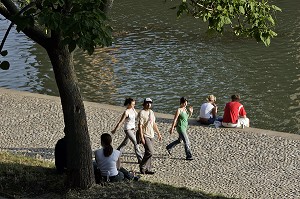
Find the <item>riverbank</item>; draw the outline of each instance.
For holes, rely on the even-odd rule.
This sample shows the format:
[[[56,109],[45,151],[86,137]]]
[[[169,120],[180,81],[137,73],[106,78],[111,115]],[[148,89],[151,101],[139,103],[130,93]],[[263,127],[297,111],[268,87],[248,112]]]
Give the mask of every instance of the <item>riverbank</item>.
[[[165,147],[168,143],[177,138],[176,134],[171,136],[168,133],[173,115],[157,114],[159,128],[163,135],[163,141],[155,143],[154,167],[157,172],[154,176],[143,176],[143,178],[151,181],[197,189],[207,192],[231,197],[250,198],[300,198],[300,135],[284,133],[252,128],[240,129],[210,128],[199,125],[192,119],[189,132],[193,153],[195,160],[191,161],[185,161],[183,145],[175,148],[172,157],[167,154]],[[60,99],[56,97],[4,89],[0,87],[0,109],[2,117],[0,121],[0,150],[7,150],[26,154],[32,156],[53,161],[54,155],[54,146],[57,140],[63,136],[63,117],[60,104]],[[109,105],[85,102],[92,148],[94,150],[100,146],[100,134],[104,132],[110,132],[120,117],[124,108]],[[127,146],[122,160],[125,168],[138,170],[131,143]],[[113,136],[114,142],[114,147],[117,147],[124,137],[124,133],[120,130]]]

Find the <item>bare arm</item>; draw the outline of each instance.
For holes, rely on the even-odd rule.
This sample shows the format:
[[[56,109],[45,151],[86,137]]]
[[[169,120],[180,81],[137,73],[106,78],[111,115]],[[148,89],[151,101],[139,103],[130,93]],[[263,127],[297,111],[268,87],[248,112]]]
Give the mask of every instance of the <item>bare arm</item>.
[[[116,166],[118,170],[119,170],[121,166],[121,162],[120,157],[119,157],[116,163]]]
[[[162,137],[159,130],[157,125],[156,122],[153,124],[154,131],[157,133],[158,139],[160,142],[162,139]]]
[[[170,130],[170,134],[172,134],[177,123],[178,117],[180,113],[179,109],[177,109],[177,110],[174,117],[171,129]]]
[[[189,108],[189,118],[192,116],[193,112],[193,107],[191,105]]]
[[[126,117],[127,117],[127,113],[125,110],[124,112],[121,117],[121,118],[114,129],[114,130],[111,131],[112,134],[114,134],[119,127],[121,123],[123,123]]]
[[[211,104],[215,107],[212,109],[212,114],[213,118],[216,118],[217,116],[217,105],[215,103]]]
[[[138,126],[141,139],[141,142],[144,146],[145,142],[143,129],[143,125],[139,124],[139,126]]]

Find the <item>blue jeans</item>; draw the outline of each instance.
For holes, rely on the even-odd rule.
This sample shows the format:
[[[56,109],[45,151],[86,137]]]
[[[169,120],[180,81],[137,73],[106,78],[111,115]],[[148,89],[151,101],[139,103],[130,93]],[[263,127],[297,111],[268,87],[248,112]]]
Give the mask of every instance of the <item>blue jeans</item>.
[[[190,142],[188,136],[186,132],[178,132],[179,136],[178,139],[169,144],[166,148],[167,150],[171,150],[177,145],[181,143],[182,140],[184,143],[184,147],[186,155],[186,158],[191,158],[192,156],[190,148]]]
[[[214,124],[214,121],[217,121],[222,122],[223,118],[221,117],[219,117],[213,118],[212,117],[208,119],[208,124]]]
[[[142,158],[142,154],[139,148],[139,144],[138,146],[136,139],[135,130],[133,129],[129,129],[131,130],[125,130],[126,137],[125,137],[123,141],[117,149],[118,150],[122,153],[123,153],[125,147],[128,143],[130,139],[134,146],[134,149],[136,156],[138,160],[138,162],[141,162]]]

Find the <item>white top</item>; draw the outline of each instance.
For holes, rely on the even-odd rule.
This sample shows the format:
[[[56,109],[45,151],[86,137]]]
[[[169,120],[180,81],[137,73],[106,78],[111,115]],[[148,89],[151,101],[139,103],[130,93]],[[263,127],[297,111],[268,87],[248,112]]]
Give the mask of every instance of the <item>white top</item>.
[[[118,174],[117,165],[117,160],[119,159],[120,155],[120,151],[113,149],[113,153],[108,157],[105,157],[104,155],[103,148],[100,149],[95,151],[95,159],[97,164],[97,168],[100,169],[102,177],[103,176],[115,176]]]
[[[125,112],[125,114],[128,114],[128,117],[125,118],[124,126],[124,130],[134,129],[135,127],[135,122],[136,114],[137,114],[135,110],[133,109],[127,109]]]
[[[199,117],[202,118],[210,119],[208,118],[213,117],[212,114],[212,110],[214,107],[211,103],[207,102],[202,104],[200,109],[200,113]]]
[[[141,110],[139,113],[138,118],[138,122],[139,126],[141,124],[143,127],[144,136],[146,137],[153,138],[154,136],[154,130],[153,126],[155,122],[155,118],[154,113],[152,110],[144,111],[146,110]]]

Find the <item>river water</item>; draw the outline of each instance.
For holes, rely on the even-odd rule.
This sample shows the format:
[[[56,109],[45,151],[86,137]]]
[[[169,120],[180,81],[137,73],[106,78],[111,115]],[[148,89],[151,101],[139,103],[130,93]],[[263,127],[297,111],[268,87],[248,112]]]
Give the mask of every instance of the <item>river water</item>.
[[[273,1],[276,5],[282,8],[283,12],[276,15],[277,23],[276,31],[279,36],[272,40],[270,47],[266,47],[261,43],[256,43],[254,39],[237,38],[227,31],[222,35],[210,35],[206,33],[207,24],[189,17],[176,20],[176,11],[169,9],[172,5],[161,0],[116,0],[111,15],[111,23],[115,31],[115,41],[112,47],[101,49],[97,49],[91,57],[77,49],[75,56],[75,65],[81,90],[85,100],[122,106],[125,97],[132,97],[137,99],[137,108],[141,108],[142,98],[151,97],[154,101],[153,111],[173,114],[178,106],[180,96],[186,96],[195,109],[194,118],[199,114],[199,108],[207,95],[212,94],[216,96],[221,115],[225,103],[229,101],[232,94],[239,93],[253,127],[300,134],[300,13],[298,0],[285,1],[281,0]],[[44,50],[21,33],[12,30],[4,47],[10,53],[5,59],[11,62],[11,68],[7,71],[0,71],[0,86],[2,87],[51,95],[59,95],[49,60]],[[2,38],[9,24],[3,18],[0,22],[0,38]]]

